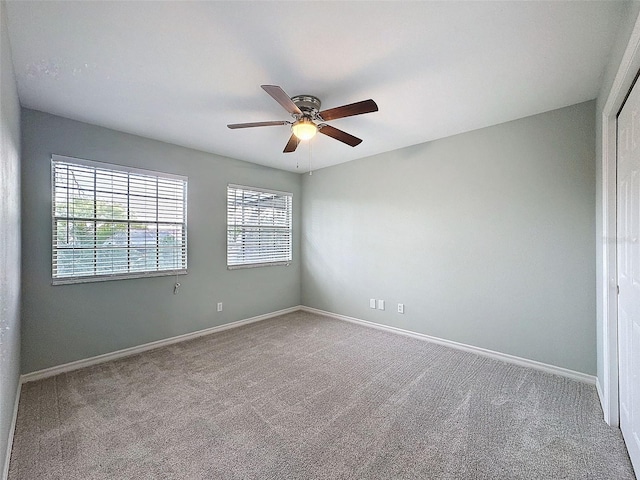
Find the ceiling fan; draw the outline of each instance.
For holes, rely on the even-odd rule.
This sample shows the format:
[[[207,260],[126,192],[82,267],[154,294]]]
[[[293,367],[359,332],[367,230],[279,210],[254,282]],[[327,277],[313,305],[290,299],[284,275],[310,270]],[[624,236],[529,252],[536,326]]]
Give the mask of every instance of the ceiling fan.
[[[298,95],[290,98],[281,87],[274,85],[262,85],[261,87],[287,111],[292,115],[295,121],[272,121],[232,124],[226,125],[231,129],[270,126],[291,125],[292,134],[282,153],[290,153],[295,151],[301,140],[309,140],[318,132],[331,137],[353,147],[357,146],[363,140],[329,125],[324,122],[346,117],[378,111],[378,105],[371,99],[362,101],[326,110],[320,111],[321,102],[317,97],[310,95]]]

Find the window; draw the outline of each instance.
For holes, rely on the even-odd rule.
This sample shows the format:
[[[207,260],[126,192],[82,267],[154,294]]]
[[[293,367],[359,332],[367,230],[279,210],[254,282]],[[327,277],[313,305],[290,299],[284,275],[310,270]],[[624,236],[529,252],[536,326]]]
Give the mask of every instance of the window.
[[[290,193],[229,184],[227,191],[227,264],[229,269],[276,265],[288,265],[292,258],[292,194]]]
[[[53,283],[58,284],[187,273],[187,241],[186,212],[187,178],[180,176],[52,155],[52,207],[53,229],[52,270]]]

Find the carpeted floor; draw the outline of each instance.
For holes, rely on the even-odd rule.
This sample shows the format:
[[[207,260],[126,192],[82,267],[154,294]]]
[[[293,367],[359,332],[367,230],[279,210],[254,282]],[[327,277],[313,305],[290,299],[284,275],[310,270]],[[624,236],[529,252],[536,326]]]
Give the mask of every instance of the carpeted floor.
[[[619,431],[606,425],[593,386],[410,338],[306,313],[298,312],[33,383],[23,385],[9,475],[9,480],[62,479],[592,479],[621,480],[635,478]]]

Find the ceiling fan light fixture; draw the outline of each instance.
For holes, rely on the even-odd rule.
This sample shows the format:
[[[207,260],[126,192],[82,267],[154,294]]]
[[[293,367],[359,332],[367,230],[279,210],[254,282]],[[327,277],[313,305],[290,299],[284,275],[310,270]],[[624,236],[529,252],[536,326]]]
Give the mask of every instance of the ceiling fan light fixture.
[[[294,123],[291,128],[293,134],[300,140],[309,140],[314,137],[318,130],[318,128],[313,122],[306,118],[304,118]]]

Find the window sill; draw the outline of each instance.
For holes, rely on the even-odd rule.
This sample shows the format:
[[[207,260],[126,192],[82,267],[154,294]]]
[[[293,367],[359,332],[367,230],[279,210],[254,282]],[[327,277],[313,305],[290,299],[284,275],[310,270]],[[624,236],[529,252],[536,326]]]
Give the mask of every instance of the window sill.
[[[230,270],[246,269],[253,268],[267,267],[276,266],[290,266],[291,261],[281,262],[257,263],[252,264],[232,265],[228,265],[226,269]]]
[[[188,270],[180,270],[174,271],[150,272],[144,272],[125,274],[117,274],[97,276],[78,277],[60,278],[52,279],[52,285],[56,286],[59,285],[63,285],[83,283],[89,283],[107,281],[146,278],[165,276],[186,275]]]

